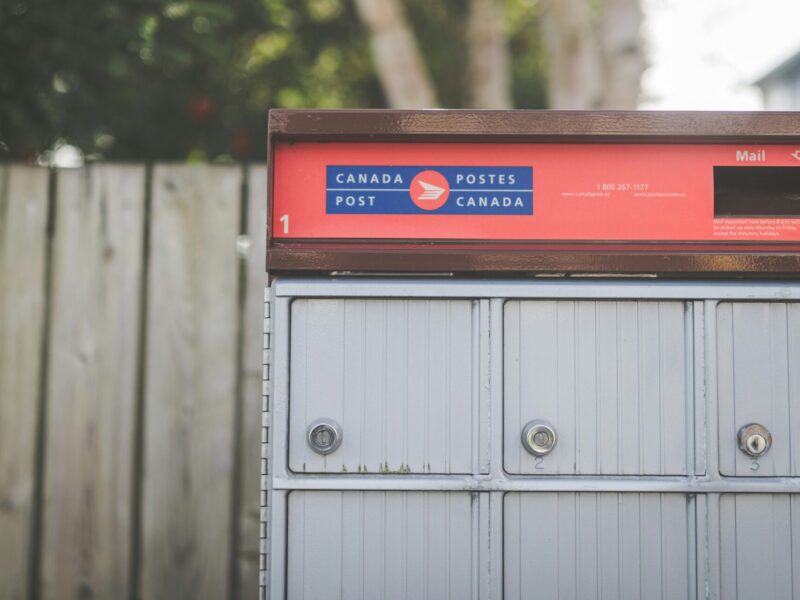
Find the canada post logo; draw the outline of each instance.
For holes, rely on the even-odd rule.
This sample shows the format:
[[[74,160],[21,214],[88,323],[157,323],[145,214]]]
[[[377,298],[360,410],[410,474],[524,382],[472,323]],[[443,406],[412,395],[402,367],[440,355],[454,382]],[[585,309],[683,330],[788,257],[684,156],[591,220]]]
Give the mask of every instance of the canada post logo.
[[[382,166],[349,166],[328,166],[326,174],[326,213],[331,214],[432,214],[485,215],[533,215],[533,169],[528,167]]]

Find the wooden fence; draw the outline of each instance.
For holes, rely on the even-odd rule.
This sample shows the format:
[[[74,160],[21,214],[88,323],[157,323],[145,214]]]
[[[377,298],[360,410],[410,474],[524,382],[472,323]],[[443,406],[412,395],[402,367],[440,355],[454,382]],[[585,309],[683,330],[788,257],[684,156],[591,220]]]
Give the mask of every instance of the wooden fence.
[[[53,172],[43,168],[11,165],[0,166],[0,600],[55,599],[256,599],[258,595],[264,262],[266,170],[263,166],[103,165]]]

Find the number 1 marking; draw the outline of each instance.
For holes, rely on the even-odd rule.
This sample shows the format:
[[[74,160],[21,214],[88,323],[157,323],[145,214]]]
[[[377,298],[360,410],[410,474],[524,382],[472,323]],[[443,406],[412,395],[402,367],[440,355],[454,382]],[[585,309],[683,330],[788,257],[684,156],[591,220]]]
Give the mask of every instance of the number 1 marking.
[[[285,214],[279,218],[279,220],[283,225],[283,233],[288,235],[289,231],[289,214]]]

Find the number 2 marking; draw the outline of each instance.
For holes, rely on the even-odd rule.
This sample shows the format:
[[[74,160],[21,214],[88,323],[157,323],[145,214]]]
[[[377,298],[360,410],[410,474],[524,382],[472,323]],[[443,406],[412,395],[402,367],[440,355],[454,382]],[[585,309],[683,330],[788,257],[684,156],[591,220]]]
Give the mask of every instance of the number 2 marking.
[[[279,218],[279,220],[283,225],[283,233],[288,235],[289,231],[289,214],[285,214]]]
[[[544,469],[543,462],[543,457],[539,456],[538,456],[536,457],[535,458],[535,469],[539,470],[543,470]]]

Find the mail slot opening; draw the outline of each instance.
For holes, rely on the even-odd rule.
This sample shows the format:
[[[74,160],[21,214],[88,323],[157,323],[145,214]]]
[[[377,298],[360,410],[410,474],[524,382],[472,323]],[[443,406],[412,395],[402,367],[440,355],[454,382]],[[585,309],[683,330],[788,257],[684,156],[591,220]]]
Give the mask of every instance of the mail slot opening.
[[[714,166],[714,214],[716,218],[779,218],[800,217],[800,167],[726,167]]]

